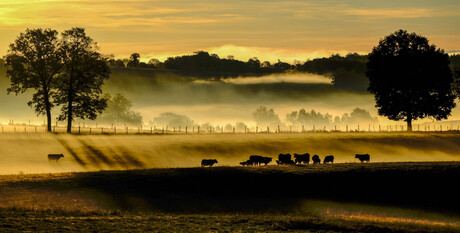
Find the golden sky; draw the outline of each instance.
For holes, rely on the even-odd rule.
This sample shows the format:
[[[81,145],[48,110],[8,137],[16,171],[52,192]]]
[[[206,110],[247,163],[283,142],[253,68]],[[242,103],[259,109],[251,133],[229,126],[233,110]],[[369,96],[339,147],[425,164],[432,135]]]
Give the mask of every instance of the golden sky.
[[[460,0],[297,0],[286,1],[264,0],[82,0],[0,0],[0,54],[6,54],[9,45],[25,28],[49,27],[60,31],[76,26],[85,27],[89,35],[98,42],[101,52],[119,57],[127,57],[134,52],[138,52],[144,60],[155,57],[163,60],[169,56],[188,54],[198,50],[206,50],[224,57],[232,54],[237,59],[246,60],[250,57],[257,57],[261,60],[275,61],[279,59],[290,62],[329,55],[333,53],[346,53],[350,52],[367,53],[378,43],[379,39],[399,29],[404,29],[426,36],[433,43],[449,52],[460,51]]]

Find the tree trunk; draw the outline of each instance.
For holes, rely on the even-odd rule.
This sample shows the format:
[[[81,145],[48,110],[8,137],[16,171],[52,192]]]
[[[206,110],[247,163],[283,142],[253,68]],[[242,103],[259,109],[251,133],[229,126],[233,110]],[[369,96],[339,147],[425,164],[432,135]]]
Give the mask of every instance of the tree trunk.
[[[48,93],[45,88],[44,95],[45,107],[46,111],[47,121],[47,131],[50,132],[51,132],[51,105],[49,101],[49,93]]]
[[[73,116],[73,97],[72,80],[69,86],[69,90],[68,105],[68,112],[67,121],[68,119],[67,126],[67,133],[71,133],[72,124]]]
[[[411,112],[408,112],[407,117],[407,121],[406,119],[407,123],[407,131],[410,132],[412,131],[412,117]]]

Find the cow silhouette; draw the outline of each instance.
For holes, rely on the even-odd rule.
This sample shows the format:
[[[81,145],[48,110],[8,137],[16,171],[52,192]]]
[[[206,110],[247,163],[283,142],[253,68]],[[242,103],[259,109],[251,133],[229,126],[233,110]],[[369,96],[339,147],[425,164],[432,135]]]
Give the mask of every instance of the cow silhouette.
[[[219,162],[215,159],[203,159],[201,163],[201,167],[205,167],[206,166],[212,167],[215,163],[217,163]]]
[[[314,154],[316,155],[312,156],[313,165],[314,164],[320,164],[321,162],[321,161],[318,155]]]
[[[334,156],[332,155],[328,155],[330,156],[326,156],[323,162],[325,164],[329,163],[333,163],[334,161]]]
[[[289,164],[295,164],[295,163],[291,158],[291,154],[279,154],[278,160],[276,161],[278,165]]]
[[[362,163],[366,161],[369,163],[370,161],[370,155],[368,154],[357,154],[356,153],[355,158],[358,158],[361,162]]]
[[[299,154],[295,153],[294,155],[295,161],[296,164],[300,164],[302,163],[309,164],[310,160],[310,154],[308,153],[303,154]]]

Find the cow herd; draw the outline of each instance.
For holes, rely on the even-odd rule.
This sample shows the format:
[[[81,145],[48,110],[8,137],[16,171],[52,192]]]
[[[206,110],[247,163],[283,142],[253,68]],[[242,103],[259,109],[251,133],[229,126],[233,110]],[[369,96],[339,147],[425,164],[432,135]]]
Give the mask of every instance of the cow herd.
[[[279,165],[283,165],[306,164],[310,164],[310,153],[300,154],[294,153],[294,160],[292,160],[291,154],[284,154],[280,153],[276,162]],[[240,165],[245,166],[259,166],[263,164],[266,165],[274,160],[270,157],[266,157],[258,155],[251,155],[247,161],[240,162]],[[360,163],[366,162],[370,162],[370,154],[357,154],[354,156],[362,162]],[[201,165],[203,167],[208,166],[210,167],[217,163],[217,159],[203,159]],[[324,157],[323,164],[334,163],[334,155],[329,155]],[[311,161],[315,164],[321,164],[321,160],[319,156],[315,154],[311,157]]]

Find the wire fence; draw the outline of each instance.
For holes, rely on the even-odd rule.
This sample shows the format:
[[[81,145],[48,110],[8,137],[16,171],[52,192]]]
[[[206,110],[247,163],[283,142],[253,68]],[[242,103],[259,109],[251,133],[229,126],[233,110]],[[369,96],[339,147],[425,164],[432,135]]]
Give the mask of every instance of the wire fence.
[[[208,126],[209,127],[197,126],[153,126],[149,127],[105,126],[78,126],[72,127],[72,134],[90,135],[95,134],[103,134],[116,135],[123,134],[127,135],[134,134],[210,134],[253,133],[297,133],[328,132],[332,133],[337,132],[377,132],[407,132],[407,125],[369,125],[364,126],[356,125],[351,126],[347,125],[321,126],[312,125],[310,126],[303,125],[291,126],[258,126],[233,128]],[[1,133],[44,133],[48,131],[46,125],[9,124],[7,125],[1,125]],[[413,132],[433,132],[460,131],[460,125],[448,124],[428,124],[417,124],[412,127]],[[59,134],[68,132],[66,126],[53,125],[50,132]]]

